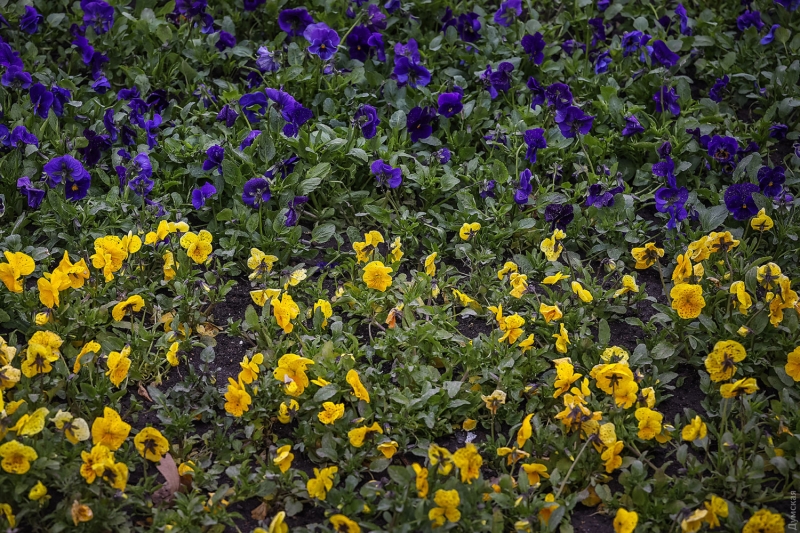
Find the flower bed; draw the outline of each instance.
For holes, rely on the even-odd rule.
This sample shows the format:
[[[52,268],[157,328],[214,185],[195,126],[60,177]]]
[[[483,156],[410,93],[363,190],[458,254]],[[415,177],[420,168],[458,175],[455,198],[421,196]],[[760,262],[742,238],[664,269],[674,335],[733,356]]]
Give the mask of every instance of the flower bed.
[[[796,0],[664,5],[625,1],[422,3],[224,1],[38,2],[0,7],[0,304],[0,531],[344,531],[693,532],[702,529],[770,533],[796,528],[795,496],[800,484],[800,333],[798,206],[800,59]]]

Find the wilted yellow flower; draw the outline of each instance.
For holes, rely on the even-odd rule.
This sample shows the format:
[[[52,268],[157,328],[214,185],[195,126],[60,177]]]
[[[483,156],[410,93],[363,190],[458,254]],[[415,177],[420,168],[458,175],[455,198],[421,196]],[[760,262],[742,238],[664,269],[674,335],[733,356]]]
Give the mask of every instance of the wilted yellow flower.
[[[397,442],[392,440],[392,441],[383,442],[377,446],[378,451],[379,451],[383,454],[385,458],[392,458],[395,453],[396,453],[399,446]]]
[[[687,517],[681,521],[681,529],[683,533],[694,533],[698,531],[706,520],[706,518],[708,511],[704,509],[696,509]]]
[[[115,321],[121,321],[128,311],[135,312],[139,312],[143,307],[145,303],[142,297],[137,294],[129,297],[124,301],[117,303],[112,310],[112,316]]]
[[[346,379],[347,383],[353,387],[353,392],[351,393],[360,400],[364,400],[366,403],[370,403],[370,398],[369,393],[362,383],[358,374],[355,370],[351,369],[347,372]]]
[[[506,400],[506,393],[500,389],[493,391],[489,396],[483,395],[481,397],[487,407],[494,416],[497,412],[499,406],[505,404]]]
[[[76,263],[73,264],[70,260],[68,252],[64,250],[64,254],[57,269],[65,274],[69,280],[71,288],[76,289],[82,288],[85,282],[91,275],[84,259],[82,258]]]
[[[615,441],[612,443],[608,444],[606,450],[601,453],[601,458],[604,462],[606,473],[611,473],[622,466],[622,458],[620,455],[624,448],[624,441]]]
[[[329,301],[323,299],[319,299],[314,305],[314,312],[319,309],[323,316],[323,321],[320,326],[324,328],[328,326],[328,320],[332,315],[333,313],[331,305]]]
[[[167,251],[163,254],[162,258],[164,262],[162,269],[164,274],[164,281],[171,281],[176,276],[179,265],[174,259],[174,255],[172,251]]]
[[[269,288],[265,289],[257,290],[250,291],[250,295],[253,302],[258,306],[263,307],[267,302],[271,302],[275,299],[279,298],[281,294],[281,289],[276,289]]]
[[[275,263],[279,259],[275,256],[266,254],[258,248],[251,248],[251,254],[247,261],[247,265],[252,271],[249,277],[250,280],[263,276],[265,272],[271,272]]]
[[[551,237],[545,238],[540,245],[540,249],[545,255],[548,261],[556,261],[560,257],[563,247],[561,240],[565,238],[566,234],[560,229],[555,229]]]
[[[33,436],[41,432],[44,428],[45,422],[45,418],[49,412],[48,408],[43,407],[36,409],[33,413],[22,415],[14,426],[10,427],[9,430],[15,432],[17,437],[24,436]]]
[[[685,254],[679,254],[676,259],[676,265],[672,274],[672,280],[676,285],[679,284],[684,283],[693,276],[693,267],[691,261],[690,252],[686,252]]]
[[[391,249],[390,254],[394,262],[399,262],[402,258],[404,254],[401,247],[401,241],[400,237],[396,237],[391,245]]]
[[[71,510],[71,516],[73,520],[74,525],[77,527],[79,523],[88,522],[93,518],[93,514],[91,509],[86,505],[82,504],[77,500],[75,500],[72,505]]]
[[[515,262],[507,261],[504,265],[497,273],[498,279],[502,281],[505,276],[514,273],[518,272],[518,267]]]
[[[82,418],[74,418],[69,412],[59,411],[54,418],[51,419],[54,423],[57,429],[63,430],[66,439],[73,444],[84,441],[89,439],[91,435],[89,429],[87,422]]]
[[[415,484],[419,498],[426,498],[428,493],[429,488],[428,479],[428,469],[422,467],[417,463],[413,463],[412,466],[415,472],[416,476]]]
[[[699,416],[695,416],[690,423],[683,428],[681,435],[683,441],[693,441],[705,438],[707,434],[707,427],[706,425]]]
[[[752,394],[758,390],[757,381],[753,378],[743,378],[732,384],[726,384],[722,385],[720,391],[723,398],[730,398],[737,397],[744,394]]]
[[[510,283],[513,289],[510,291],[510,295],[516,298],[520,298],[528,291],[527,275],[515,273],[510,274]]]
[[[734,302],[737,308],[740,313],[746,315],[749,309],[752,305],[752,299],[746,291],[745,285],[743,281],[736,281],[730,285],[730,293],[734,298]]]
[[[529,485],[532,487],[536,487],[540,482],[541,477],[546,479],[550,477],[548,473],[546,465],[535,463],[531,463],[529,464],[523,464],[522,469],[527,476]]]
[[[179,365],[179,361],[177,355],[179,347],[179,342],[176,341],[172,343],[166,353],[166,358],[169,364],[174,367]]]
[[[539,311],[546,323],[559,320],[563,317],[563,314],[558,306],[559,305],[549,305],[542,302],[540,304]]]
[[[559,326],[560,326],[559,333],[552,335],[552,337],[556,339],[556,350],[560,353],[567,353],[567,345],[571,344],[569,340],[568,333],[566,328],[562,322]]]
[[[729,513],[727,502],[723,499],[713,494],[710,501],[703,502],[708,513],[705,519],[709,526],[709,529],[714,529],[721,526],[720,525],[719,517],[726,518]]]
[[[240,364],[241,370],[238,377],[244,384],[249,384],[256,380],[260,371],[260,366],[264,361],[264,355],[260,352],[253,355],[251,360],[246,354]]]
[[[593,301],[593,295],[578,282],[574,280],[571,284],[571,288],[573,293],[577,294],[581,301],[585,303],[589,303]]]
[[[436,269],[435,260],[438,254],[437,252],[433,252],[426,257],[424,261],[425,273],[429,276],[434,276],[436,273]]]
[[[523,448],[532,435],[532,427],[531,420],[535,413],[530,413],[524,418],[516,437],[517,443],[519,448]]]
[[[431,466],[438,466],[437,471],[439,474],[448,475],[452,469],[453,465],[454,465],[451,453],[447,449],[437,445],[435,443],[431,443],[428,450],[428,456]]]
[[[513,344],[523,333],[522,327],[526,321],[516,313],[505,318],[504,325],[504,329],[505,333],[499,340],[501,343],[507,340],[509,344]]]
[[[297,286],[299,283],[307,278],[307,269],[300,268],[294,270],[290,273],[286,283],[284,286],[284,290],[287,290],[289,286]]]
[[[639,287],[636,283],[635,279],[629,275],[624,275],[622,279],[622,288],[617,290],[614,295],[615,298],[630,292],[639,293]]]
[[[548,285],[552,285],[564,279],[568,279],[570,276],[565,275],[559,271],[552,275],[545,277],[542,281],[543,284]]]
[[[284,473],[291,467],[291,464],[295,456],[291,453],[292,445],[285,445],[277,449],[275,458],[273,459],[273,463],[278,466],[281,472]]]

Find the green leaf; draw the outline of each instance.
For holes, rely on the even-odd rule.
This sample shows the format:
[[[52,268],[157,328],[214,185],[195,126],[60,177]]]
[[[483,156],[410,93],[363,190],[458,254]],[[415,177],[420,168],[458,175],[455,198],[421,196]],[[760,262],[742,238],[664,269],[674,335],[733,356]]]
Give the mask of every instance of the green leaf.
[[[312,192],[318,188],[322,181],[320,178],[312,178],[304,180],[299,186],[298,191],[300,195],[306,195]]]
[[[259,324],[259,317],[253,305],[248,305],[245,312],[245,323],[251,328],[256,328]]]
[[[315,402],[323,402],[328,400],[334,396],[339,392],[338,388],[333,384],[329,384],[324,387],[320,388],[315,394],[313,398]]]
[[[659,360],[666,359],[674,355],[676,351],[676,347],[666,341],[662,341],[653,348],[652,353],[652,358],[655,360]]]
[[[444,388],[448,395],[451,399],[455,397],[458,393],[461,387],[462,383],[461,381],[445,381],[444,384]]]
[[[324,243],[328,242],[333,235],[336,230],[335,225],[331,223],[327,223],[318,226],[313,229],[311,237],[312,242],[320,243]]]
[[[307,171],[306,176],[306,180],[310,179],[321,178],[330,174],[331,169],[331,165],[327,162],[323,162],[316,165]]]
[[[729,213],[727,207],[724,205],[718,205],[708,209],[701,213],[700,220],[704,232],[708,232],[712,231],[721,225],[727,218]]]

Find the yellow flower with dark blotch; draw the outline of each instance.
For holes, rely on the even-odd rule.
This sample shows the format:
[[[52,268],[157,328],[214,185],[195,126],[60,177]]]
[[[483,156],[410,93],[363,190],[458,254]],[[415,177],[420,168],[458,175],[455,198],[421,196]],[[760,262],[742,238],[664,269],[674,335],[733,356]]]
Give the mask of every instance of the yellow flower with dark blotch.
[[[391,267],[387,267],[381,261],[372,261],[365,266],[362,278],[368,287],[383,292],[391,285],[392,281],[390,274],[393,270]]]
[[[531,413],[526,415],[522,422],[521,426],[517,433],[516,440],[519,448],[523,448],[532,435],[532,426],[531,421],[535,413]]]
[[[663,414],[645,407],[636,409],[635,414],[635,418],[639,421],[638,426],[639,430],[638,437],[644,440],[651,440],[661,433],[662,428]]]
[[[370,259],[376,249],[377,249],[378,245],[385,242],[383,237],[379,231],[370,231],[364,235],[364,241],[352,243],[353,249],[356,253],[356,258],[358,263],[367,263]]]
[[[361,533],[361,528],[357,523],[344,515],[340,514],[334,514],[329,519],[335,531],[339,533]]]
[[[578,295],[579,299],[585,303],[589,303],[593,301],[593,295],[578,282],[574,280],[571,284],[571,288],[574,294]]]
[[[687,247],[687,252],[689,252],[691,260],[697,262],[703,261],[709,257],[711,252],[709,248],[709,239],[706,235],[699,239],[690,243]]]
[[[131,365],[131,361],[129,358],[130,351],[131,349],[129,345],[126,345],[121,352],[113,351],[109,353],[107,360],[108,371],[106,373],[110,380],[115,386],[119,387],[122,382],[126,378]]]
[[[559,271],[552,275],[545,277],[542,281],[543,284],[548,285],[553,285],[558,282],[564,279],[567,279],[571,276],[565,275]]]
[[[498,341],[502,343],[507,340],[509,344],[513,344],[523,333],[522,327],[525,323],[525,321],[519,314],[514,314],[505,318],[505,334]]]
[[[143,298],[137,294],[129,297],[125,300],[116,304],[112,310],[112,316],[115,321],[121,321],[129,311],[132,313],[141,311],[145,303]]]
[[[615,441],[612,443],[608,444],[606,450],[601,453],[601,460],[603,460],[606,472],[610,474],[615,470],[621,467],[622,463],[622,458],[620,455],[624,448],[624,441]]]
[[[638,523],[638,514],[632,511],[628,511],[623,508],[619,508],[616,514],[613,522],[614,532],[617,533],[633,533]]]
[[[34,501],[44,502],[49,499],[47,487],[39,480],[34,487],[29,491],[28,498]]]
[[[99,417],[94,420],[91,430],[93,445],[101,444],[107,447],[112,451],[116,450],[121,446],[128,436],[131,429],[131,426],[123,421],[118,413],[113,409],[109,407],[104,407],[104,417]]]
[[[622,288],[617,290],[614,295],[615,298],[630,292],[639,293],[639,287],[636,283],[635,279],[629,275],[624,275],[622,279]]]
[[[74,500],[71,509],[71,516],[73,520],[74,525],[77,527],[79,523],[83,523],[92,520],[93,516],[93,512],[87,505],[81,504],[78,500]]]
[[[291,321],[299,316],[299,308],[290,295],[284,292],[279,301],[276,297],[271,300],[271,303],[277,324],[283,329],[284,333],[291,333],[294,327]]]
[[[424,263],[425,273],[429,276],[434,276],[436,273],[436,269],[435,260],[438,254],[437,252],[433,252],[425,258]]]
[[[514,273],[518,272],[518,266],[515,262],[507,261],[504,265],[497,273],[498,279],[502,281],[505,276]]]
[[[706,425],[699,416],[695,416],[688,425],[684,427],[681,434],[682,440],[691,442],[696,440],[705,438],[707,434],[707,427]]]
[[[644,406],[652,409],[655,405],[656,398],[655,396],[655,392],[653,387],[646,387],[648,388],[641,389],[638,401],[641,406]]]
[[[277,449],[275,458],[273,459],[273,463],[278,466],[281,472],[284,473],[290,468],[293,460],[295,456],[291,453],[292,445],[285,445]]]
[[[706,242],[709,252],[714,253],[720,252],[725,253],[740,245],[740,241],[733,238],[732,234],[728,231],[723,232],[712,232],[710,233]],[[700,259],[694,259],[697,261]]]
[[[538,463],[531,463],[529,464],[523,464],[521,468],[527,476],[529,485],[532,487],[536,487],[540,482],[541,478],[549,479],[549,476],[546,465]]]
[[[512,273],[509,280],[512,287],[512,289],[509,294],[516,298],[520,298],[528,291],[527,275],[515,273]]]
[[[702,287],[699,285],[684,283],[673,287],[670,292],[670,296],[672,300],[672,308],[676,310],[680,318],[687,319],[697,318],[705,306],[705,302],[702,291]]]
[[[569,358],[566,358],[555,362],[556,370],[556,378],[554,382],[555,391],[552,398],[556,398],[569,391],[573,383],[580,379],[583,375],[574,372],[574,367]]]
[[[289,286],[297,286],[299,283],[307,278],[307,269],[300,268],[294,270],[290,273],[286,283],[284,285],[284,290],[287,290]]]
[[[315,477],[308,480],[306,487],[309,497],[318,499],[324,501],[327,495],[327,492],[331,490],[333,486],[333,477],[338,471],[338,466],[331,466],[320,470],[316,468],[313,469]]]
[[[352,394],[357,398],[366,402],[366,403],[370,403],[370,397],[369,393],[362,383],[358,374],[355,370],[351,369],[346,373],[346,380],[348,384],[352,386],[353,390]]]
[[[81,258],[78,262],[73,264],[70,260],[68,252],[64,250],[64,254],[57,268],[57,270],[66,275],[70,282],[71,288],[76,289],[82,288],[90,276],[90,272],[84,258]]]
[[[735,373],[737,368],[735,364],[744,360],[747,354],[745,349],[741,344],[736,341],[730,340],[716,342],[713,351],[705,358],[705,367],[709,374],[712,381],[719,382],[729,380]]]
[[[292,398],[287,405],[287,402],[282,402],[279,408],[279,412],[277,418],[282,424],[286,424],[290,423],[299,410],[300,407],[298,402]]]
[[[128,252],[123,246],[122,240],[118,237],[114,236],[105,236],[94,241],[95,254],[90,257],[93,267],[102,270],[105,277],[105,281],[110,283],[114,278],[114,274],[122,268],[123,262],[128,256]]]
[[[153,462],[160,462],[163,457],[169,452],[169,441],[162,435],[160,431],[152,427],[145,427],[134,437],[134,445],[139,454],[146,459]]]
[[[774,223],[771,217],[767,216],[764,208],[762,208],[755,217],[751,218],[750,225],[752,229],[760,232],[769,231],[774,227]]]
[[[175,261],[173,252],[167,251],[163,254],[162,258],[164,262],[163,267],[164,281],[171,281],[176,276],[177,272],[177,268],[179,268],[179,264]]]
[[[634,405],[638,399],[638,384],[632,380],[628,380],[620,383],[614,390],[614,394],[613,394],[616,406],[626,409]]]
[[[324,299],[318,299],[318,301],[314,304],[313,311],[316,312],[318,308],[322,314],[323,318],[321,325],[322,329],[328,326],[328,320],[333,314],[332,308],[330,302]]]
[[[462,483],[471,484],[473,480],[479,479],[480,473],[480,468],[483,464],[483,460],[477,449],[472,443],[468,443],[465,447],[458,449],[452,456],[453,463],[459,470]]]
[[[730,285],[730,293],[734,299],[734,303],[737,309],[741,314],[746,315],[749,309],[752,305],[752,298],[746,291],[745,285],[743,281],[736,281]]]
[[[681,521],[681,529],[683,533],[696,533],[701,528],[707,517],[708,511],[704,509],[696,509],[688,516]]]
[[[2,281],[8,290],[15,293],[19,293],[23,292],[23,286],[21,277],[30,275],[35,269],[35,262],[32,257],[22,252],[14,252],[4,251],[4,255],[6,259],[7,263],[0,263],[0,281]]]
[[[42,407],[37,409],[32,414],[26,414],[19,418],[14,426],[10,427],[9,430],[15,432],[17,437],[24,436],[33,436],[39,433],[44,429],[45,423],[45,418],[49,412],[48,408]]]
[[[401,247],[401,241],[400,237],[396,237],[391,245],[391,249],[390,254],[392,258],[393,262],[398,262],[403,258],[404,254]]]
[[[540,249],[545,255],[548,261],[557,261],[563,251],[563,247],[561,240],[565,238],[566,234],[560,229],[555,229],[551,237],[545,238],[540,245]]]
[[[784,368],[786,373],[795,381],[800,381],[800,345],[787,355],[787,362]]]
[[[779,513],[774,513],[767,509],[760,509],[749,519],[742,530],[742,533],[783,533],[787,530],[784,518]]]
[[[672,274],[672,280],[676,285],[686,283],[693,275],[693,268],[689,252],[684,253],[686,254],[678,255],[676,259],[676,265]]]
[[[17,352],[17,348],[13,346],[8,345],[6,340],[2,337],[0,337],[0,365],[4,366],[11,363],[15,357]]]
[[[26,359],[22,362],[21,371],[26,377],[31,378],[39,374],[52,372],[52,363],[58,360],[60,353],[43,344],[35,342],[31,339],[26,350],[25,355]]]
[[[516,463],[520,460],[525,459],[531,455],[527,452],[514,447],[501,447],[497,449],[497,455],[500,457],[506,457],[507,461],[507,465],[511,465]]]
[[[607,363],[620,363],[627,364],[629,359],[629,353],[625,349],[618,346],[610,346],[605,349],[601,355],[601,359]]]
[[[41,303],[48,308],[52,309],[59,306],[60,302],[59,295],[61,291],[65,290],[71,286],[69,277],[60,270],[56,270],[52,273],[44,273],[42,278],[37,279],[37,287],[39,291],[39,298]]]
[[[459,231],[459,235],[461,239],[465,241],[469,240],[474,237],[481,228],[481,224],[477,222],[471,223],[464,223],[461,227]]]
[[[183,235],[180,240],[181,247],[185,249],[187,254],[195,263],[200,264],[204,263],[212,252],[212,244],[213,238],[210,232],[206,230],[202,230],[198,233],[188,232]]]
[[[756,276],[758,282],[762,288],[769,290],[773,288],[774,283],[778,280],[782,273],[780,266],[774,263],[770,262],[758,267]]]
[[[560,353],[568,353],[567,345],[571,344],[569,340],[568,333],[567,329],[562,322],[560,325],[559,333],[552,335],[552,337],[556,339],[556,350]]]
[[[432,467],[438,465],[437,472],[442,475],[448,475],[454,466],[452,455],[447,449],[437,445],[435,443],[431,443],[428,450],[428,457]]]
[[[57,429],[62,430],[67,440],[73,444],[88,440],[91,436],[87,422],[82,418],[74,418],[69,412],[59,411],[54,418],[51,419],[54,423]]]
[[[393,441],[388,441],[378,444],[377,449],[383,454],[385,458],[391,459],[396,452],[399,446],[397,442],[392,440]]]
[[[323,411],[318,414],[318,418],[323,424],[328,425],[333,424],[344,416],[345,407],[343,403],[338,404],[329,401],[322,404]]]
[[[364,443],[367,437],[373,433],[383,434],[383,430],[377,422],[375,422],[370,426],[364,426],[352,429],[348,431],[348,436],[350,444],[359,449]]]
[[[12,367],[9,363],[7,365],[0,367],[0,391],[10,389],[21,380],[21,372],[19,369]]]
[[[723,398],[732,398],[747,394],[752,394],[759,390],[756,380],[753,378],[744,378],[739,380],[738,380],[732,384],[725,384],[721,386],[720,391]]]
[[[636,260],[635,269],[646,269],[654,265],[659,259],[664,256],[664,249],[658,248],[655,243],[649,242],[651,243],[646,243],[644,247],[633,248],[631,251],[632,256]]]
[[[260,371],[260,366],[264,361],[264,355],[260,352],[253,355],[251,360],[246,354],[240,364],[241,370],[238,377],[244,384],[249,384],[256,380]]]
[[[278,366],[273,373],[274,378],[284,384],[284,392],[294,397],[300,396],[309,384],[309,380],[306,374],[307,367],[315,363],[311,360],[292,353],[283,355],[279,360]]]
[[[0,466],[6,473],[21,475],[27,473],[30,469],[30,463],[38,459],[38,455],[35,449],[29,446],[23,444],[15,440],[12,440],[0,445]]]
[[[422,467],[417,463],[413,463],[412,466],[416,476],[415,482],[415,486],[417,490],[418,497],[422,498],[426,498],[429,490],[428,475],[428,469]]]
[[[715,529],[721,525],[718,517],[727,518],[729,513],[728,504],[725,500],[715,495],[712,495],[710,501],[704,502],[704,506],[708,512],[705,519],[709,526],[709,529]]]
[[[257,248],[251,248],[251,254],[247,261],[247,265],[252,271],[249,277],[250,280],[261,277],[266,273],[272,272],[273,266],[279,259],[275,256],[266,254]]]
[[[542,302],[540,304],[539,311],[546,323],[559,320],[564,316],[558,305],[549,305]]]
[[[488,396],[482,395],[481,397],[489,411],[494,415],[497,413],[499,406],[505,404],[507,396],[505,392],[499,389],[494,391]]]
[[[169,223],[165,220],[161,220],[155,232],[151,231],[145,235],[145,244],[152,245],[165,240],[174,230],[174,224]],[[169,226],[172,225],[172,228]]]
[[[460,505],[460,497],[458,491],[454,489],[450,490],[438,489],[434,496],[434,501],[437,506],[430,510],[428,516],[432,523],[433,528],[441,526],[448,522],[454,523],[460,521],[461,514],[457,507]]]
[[[180,343],[176,341],[171,344],[165,355],[166,359],[170,365],[170,366],[174,367],[179,365],[179,361],[177,356]]]
[[[602,364],[594,366],[590,372],[591,378],[596,380],[596,385],[607,394],[611,395],[615,394],[615,389],[625,382],[633,382],[634,378],[633,373],[626,363],[612,363],[608,364]]]
[[[227,390],[224,396],[226,402],[224,405],[225,411],[237,418],[243,416],[244,413],[248,411],[252,401],[251,395],[247,392],[242,382],[238,382],[229,377]]]
[[[267,302],[271,302],[276,299],[281,295],[281,289],[273,289],[270,288],[258,290],[250,291],[250,295],[253,302],[258,306],[263,307]]]

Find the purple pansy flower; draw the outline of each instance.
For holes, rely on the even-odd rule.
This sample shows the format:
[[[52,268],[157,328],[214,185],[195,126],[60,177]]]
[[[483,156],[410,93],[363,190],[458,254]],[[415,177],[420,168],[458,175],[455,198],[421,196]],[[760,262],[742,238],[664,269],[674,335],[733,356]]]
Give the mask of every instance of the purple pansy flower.
[[[733,162],[738,150],[738,141],[733,137],[714,135],[709,142],[708,147],[708,155],[715,159],[718,162],[722,164],[728,164]]]
[[[206,182],[200,187],[193,190],[191,194],[191,199],[193,207],[197,210],[204,206],[208,199],[217,193],[216,187],[211,182]]]
[[[19,192],[25,196],[27,201],[28,207],[34,209],[38,208],[41,204],[45,196],[46,192],[45,190],[34,187],[29,177],[27,176],[23,176],[17,180],[17,185]]]
[[[94,166],[100,161],[103,152],[108,151],[111,147],[111,141],[109,136],[105,135],[99,134],[89,129],[84,129],[83,134],[88,142],[87,146],[77,150],[81,155],[85,163],[89,166]]]
[[[224,159],[225,152],[224,148],[218,145],[213,145],[206,150],[207,157],[202,166],[204,171],[212,171],[216,168],[222,174],[222,163]]]
[[[623,49],[623,57],[627,57],[632,54],[634,54],[640,50],[644,49],[640,55],[640,60],[645,61],[645,52],[652,53],[654,47],[646,45],[651,40],[651,36],[638,30],[630,32],[624,34],[621,41],[621,45]]]
[[[669,186],[673,188],[676,187],[676,177],[674,173],[675,167],[673,159],[667,155],[665,156],[665,160],[654,164],[652,168],[652,171],[654,175],[665,178]]]
[[[235,36],[224,30],[221,30],[218,32],[219,38],[215,44],[215,47],[221,52],[228,48],[236,47],[236,40]]]
[[[724,193],[724,201],[726,206],[736,220],[742,221],[747,220],[757,214],[759,210],[752,196],[754,193],[759,192],[759,186],[748,182],[749,183],[737,183],[730,186]]]
[[[351,59],[365,62],[369,56],[370,49],[369,40],[372,34],[372,33],[368,27],[364,25],[355,25],[352,29],[346,39]]]
[[[526,158],[532,164],[536,162],[538,149],[543,149],[547,147],[547,143],[544,134],[544,129],[540,128],[526,130],[524,134],[524,139],[527,145]]]
[[[298,102],[288,93],[275,89],[267,88],[265,91],[267,97],[275,103],[275,107],[280,111],[282,117],[287,123],[284,125],[283,132],[287,137],[293,137],[297,135],[301,126],[313,117],[313,113]]]
[[[536,32],[535,34],[522,36],[521,45],[526,54],[528,54],[530,60],[536,65],[541,65],[544,59],[544,55],[543,51],[546,45],[544,38],[540,32]]]
[[[769,137],[774,139],[781,140],[785,138],[790,128],[785,124],[775,124],[770,126],[769,131]]]
[[[783,184],[785,183],[785,169],[781,166],[777,166],[773,168],[766,166],[762,166],[757,173],[757,177],[759,184],[760,191],[766,196],[771,198],[775,198],[781,193]]]
[[[253,208],[258,208],[263,204],[270,200],[271,194],[269,183],[267,179],[260,177],[256,177],[247,181],[244,186],[242,195],[242,199],[245,204]]]
[[[595,60],[595,74],[601,74],[607,72],[608,68],[612,61],[612,59],[607,49],[599,54]]]
[[[376,109],[370,105],[362,105],[356,112],[354,116],[354,122],[360,129],[365,139],[372,139],[377,133],[377,127],[381,120],[378,118]]]
[[[655,194],[655,204],[657,211],[664,213],[668,213],[670,217],[666,227],[669,229],[675,229],[678,223],[686,219],[688,215],[685,205],[689,195],[687,188],[683,187],[678,188],[672,187],[660,187]]]
[[[239,147],[239,150],[243,150],[248,147],[252,145],[255,139],[261,134],[261,130],[251,130],[247,135],[242,141]]]
[[[468,43],[475,43],[481,36],[479,32],[481,25],[478,14],[471,12],[459,15],[457,19],[456,26],[459,36],[462,40]]]
[[[588,197],[585,205],[600,208],[613,206],[615,201],[614,196],[624,191],[624,184],[620,178],[616,187],[608,189],[601,183],[595,183],[588,188]]]
[[[462,99],[463,91],[459,86],[454,86],[455,91],[453,92],[440,94],[437,101],[439,114],[448,118],[449,118],[461,112],[463,108]]]
[[[333,57],[340,42],[340,38],[337,32],[323,23],[317,23],[308,25],[302,35],[309,41],[308,51],[326,61]]]
[[[12,130],[10,134],[0,136],[3,145],[13,148],[18,148],[20,142],[26,145],[33,145],[38,146],[39,142],[37,136],[34,134],[29,132],[24,125],[19,125]],[[5,134],[8,131],[6,127],[2,125]]]
[[[781,26],[775,23],[770,29],[766,35],[760,40],[760,45],[766,45],[771,44],[774,40],[775,35],[775,31]]]
[[[19,22],[21,31],[30,34],[34,34],[38,32],[39,26],[44,20],[43,16],[33,7],[29,6],[25,6],[25,13],[21,18]]]
[[[550,230],[552,231],[557,228],[564,231],[574,218],[574,212],[572,204],[549,204],[545,209],[545,221],[550,222],[551,226]]]
[[[545,90],[537,80],[533,77],[529,77],[529,78],[526,84],[529,90],[532,92],[533,96],[531,106],[533,110],[536,106],[540,106],[545,103],[546,94]]]
[[[626,137],[631,136],[635,134],[641,133],[645,131],[645,129],[640,123],[635,115],[631,115],[631,116],[625,118],[626,124],[622,131],[622,136]]]
[[[104,94],[112,88],[109,81],[103,74],[96,79],[94,81],[91,86],[93,90],[99,94]]]
[[[38,82],[30,87],[29,95],[34,113],[42,119],[46,119],[54,100],[53,94],[43,85]]]
[[[655,61],[657,61],[667,68],[671,68],[679,61],[680,57],[679,55],[671,51],[664,41],[660,40],[655,40],[652,46],[652,56]]]
[[[102,0],[81,0],[81,8],[84,12],[83,21],[86,25],[92,26],[97,34],[102,34],[108,32],[113,25],[114,19],[114,8],[106,2]]]
[[[521,16],[522,12],[521,0],[505,0],[495,13],[493,18],[495,23],[505,27],[509,27],[515,19]]]
[[[88,177],[88,173],[80,162],[71,155],[68,154],[51,159],[43,166],[43,170],[47,177],[47,182],[50,187],[54,187],[62,182],[68,177],[73,181],[79,180],[85,176]]]
[[[32,78],[30,74],[24,71],[22,67],[14,65],[8,67],[0,79],[0,83],[4,86],[9,87],[13,87],[26,89],[30,87],[32,82]]]
[[[722,102],[722,91],[728,84],[730,79],[727,74],[721,78],[717,78],[714,84],[709,92],[709,98],[716,102]]]
[[[750,11],[749,9],[737,18],[737,26],[740,31],[744,31],[750,27],[755,27],[759,31],[763,28],[764,24],[762,21],[761,16],[759,11]]]
[[[217,121],[224,121],[227,127],[231,128],[234,124],[239,115],[233,108],[226,104],[219,112],[216,118]]]
[[[681,110],[678,101],[679,99],[677,94],[675,88],[671,87],[663,86],[653,97],[656,112],[662,113],[668,110],[674,115],[678,116]]]
[[[313,19],[305,8],[299,7],[300,8],[285,9],[281,11],[278,17],[278,24],[281,30],[287,33],[289,37],[303,35],[308,26],[314,23]]]
[[[258,113],[262,115],[265,113],[268,102],[265,93],[261,92],[252,93],[243,95],[239,100],[239,104],[244,114],[250,123],[258,122],[260,119],[250,108],[254,106],[257,108]]]
[[[532,174],[529,169],[524,169],[520,174],[519,183],[515,191],[514,200],[518,205],[526,205],[531,194],[533,189],[531,182]]]
[[[267,47],[262,46],[257,49],[256,67],[262,72],[274,72],[280,70],[280,63],[274,59],[275,53],[269,51]]]
[[[575,138],[578,134],[585,135],[589,133],[593,124],[594,116],[587,115],[579,108],[575,106],[570,106],[565,108],[560,109],[556,112],[555,121],[564,137],[569,138]]]
[[[414,107],[407,116],[407,121],[406,126],[412,142],[416,142],[420,140],[429,137],[432,133],[432,122],[435,117],[435,112],[432,107]]]
[[[147,176],[142,174],[135,177],[128,182],[128,188],[134,192],[137,196],[144,197],[146,196],[153,190],[155,182]],[[121,180],[122,182],[122,175],[120,175]]]
[[[558,110],[571,106],[573,100],[573,96],[568,85],[556,82],[552,84],[545,89],[545,95],[548,105],[554,107]]]
[[[297,196],[289,202],[288,207],[288,211],[286,215],[285,226],[287,227],[291,227],[296,225],[299,218],[298,207],[308,202],[309,200],[308,196]]]
[[[485,198],[490,197],[494,198],[495,196],[496,180],[488,180],[483,183],[480,190],[479,195],[481,198]]]
[[[436,159],[440,164],[445,164],[449,162],[451,158],[451,151],[447,147],[443,147],[438,150],[432,154],[432,157]]]
[[[686,9],[682,4],[678,4],[675,10],[675,14],[679,17],[681,34],[688,36],[692,36],[692,31],[688,24],[688,15]]]
[[[370,165],[371,173],[375,176],[378,186],[386,186],[392,189],[399,187],[402,183],[402,171],[399,167],[395,168],[386,163],[381,159],[375,161]]]
[[[394,67],[392,75],[397,81],[400,86],[408,84],[414,89],[418,86],[423,87],[427,86],[431,80],[431,73],[422,65],[412,61],[412,58],[396,55]]]
[[[276,173],[280,173],[282,179],[284,179],[293,171],[296,164],[299,159],[297,156],[292,156],[288,158],[275,165],[265,172],[264,176],[270,179],[274,177]]]
[[[513,65],[508,62],[501,62],[498,66],[498,70],[494,72],[489,64],[485,71],[481,76],[484,86],[489,93],[492,99],[496,98],[499,92],[505,92],[509,90],[511,82],[511,73],[514,69]]]

